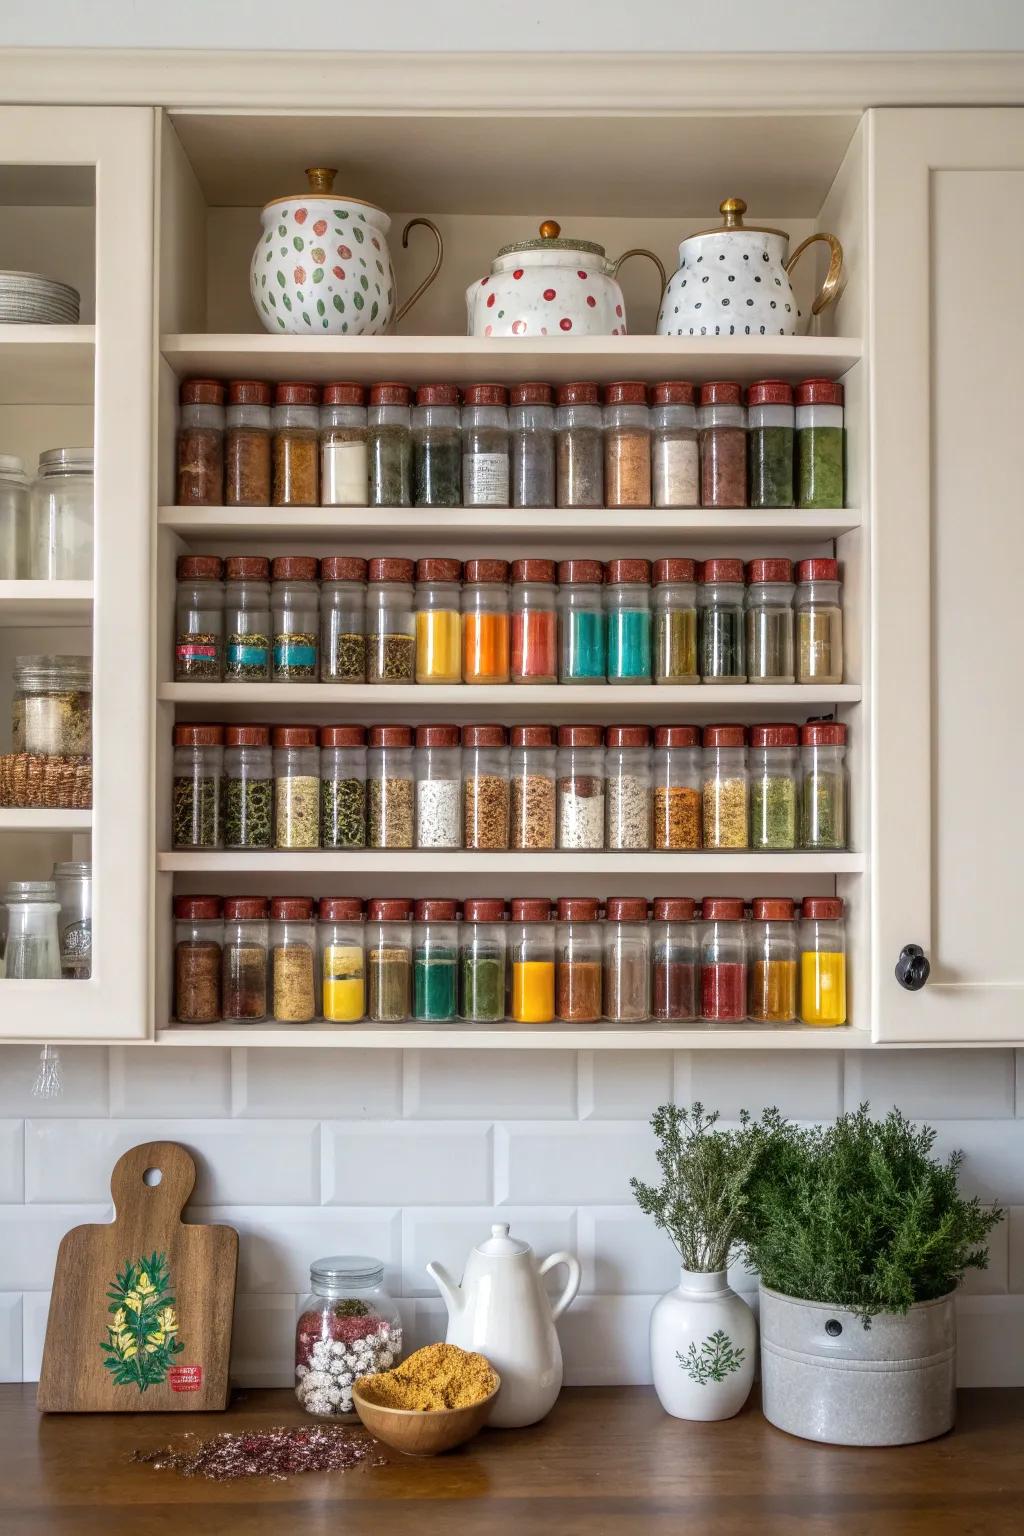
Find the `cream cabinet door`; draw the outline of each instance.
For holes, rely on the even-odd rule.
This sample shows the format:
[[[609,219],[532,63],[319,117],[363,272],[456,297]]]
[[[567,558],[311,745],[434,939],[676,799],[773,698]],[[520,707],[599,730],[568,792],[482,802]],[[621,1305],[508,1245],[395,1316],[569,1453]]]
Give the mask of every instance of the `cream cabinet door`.
[[[871,883],[874,1035],[881,1041],[986,1043],[1024,1040],[1024,731],[1024,110],[1016,109],[874,110],[869,124],[872,609],[871,687],[873,692]]]

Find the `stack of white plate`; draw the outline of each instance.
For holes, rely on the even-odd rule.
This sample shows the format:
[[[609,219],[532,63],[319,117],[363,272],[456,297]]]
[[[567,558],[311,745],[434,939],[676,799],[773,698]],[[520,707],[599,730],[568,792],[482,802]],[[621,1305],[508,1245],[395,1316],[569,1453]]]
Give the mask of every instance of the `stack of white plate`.
[[[51,324],[77,324],[79,320],[80,295],[73,287],[33,273],[0,270],[0,323]]]

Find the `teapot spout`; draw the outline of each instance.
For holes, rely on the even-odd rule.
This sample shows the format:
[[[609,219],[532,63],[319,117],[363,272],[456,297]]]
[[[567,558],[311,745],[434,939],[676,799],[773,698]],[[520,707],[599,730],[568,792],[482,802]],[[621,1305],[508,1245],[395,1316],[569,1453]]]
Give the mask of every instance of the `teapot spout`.
[[[426,1266],[426,1270],[438,1287],[444,1300],[450,1316],[458,1316],[465,1308],[465,1293],[442,1264],[431,1262]]]

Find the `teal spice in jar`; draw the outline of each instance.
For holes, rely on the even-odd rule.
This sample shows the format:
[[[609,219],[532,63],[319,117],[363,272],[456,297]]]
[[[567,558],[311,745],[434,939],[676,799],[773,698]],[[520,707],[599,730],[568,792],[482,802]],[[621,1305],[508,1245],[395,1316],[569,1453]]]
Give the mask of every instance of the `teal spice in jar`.
[[[607,666],[607,644],[605,615],[600,612],[574,610],[566,614],[564,621],[567,631],[563,647],[566,680],[605,678]]]
[[[605,569],[609,589],[607,604],[608,652],[608,680],[650,682],[652,667],[652,617],[650,609],[650,563],[641,559],[611,560]]]
[[[450,1021],[457,1016],[457,972],[456,953],[454,949],[432,945],[429,949],[422,947],[415,949],[413,961],[413,1015],[415,1019],[425,1021]]]

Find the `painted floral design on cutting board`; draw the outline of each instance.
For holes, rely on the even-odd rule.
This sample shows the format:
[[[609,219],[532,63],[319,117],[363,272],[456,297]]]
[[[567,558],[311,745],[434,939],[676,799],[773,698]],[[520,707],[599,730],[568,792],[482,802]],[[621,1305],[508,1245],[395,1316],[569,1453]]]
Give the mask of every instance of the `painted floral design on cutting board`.
[[[174,1357],[186,1349],[178,1336],[178,1320],[166,1254],[154,1252],[150,1257],[125,1262],[124,1271],[116,1275],[107,1294],[111,1319],[107,1326],[108,1339],[100,1342],[99,1348],[105,1352],[104,1367],[112,1372],[114,1385],[137,1387],[140,1393],[165,1381]]]

